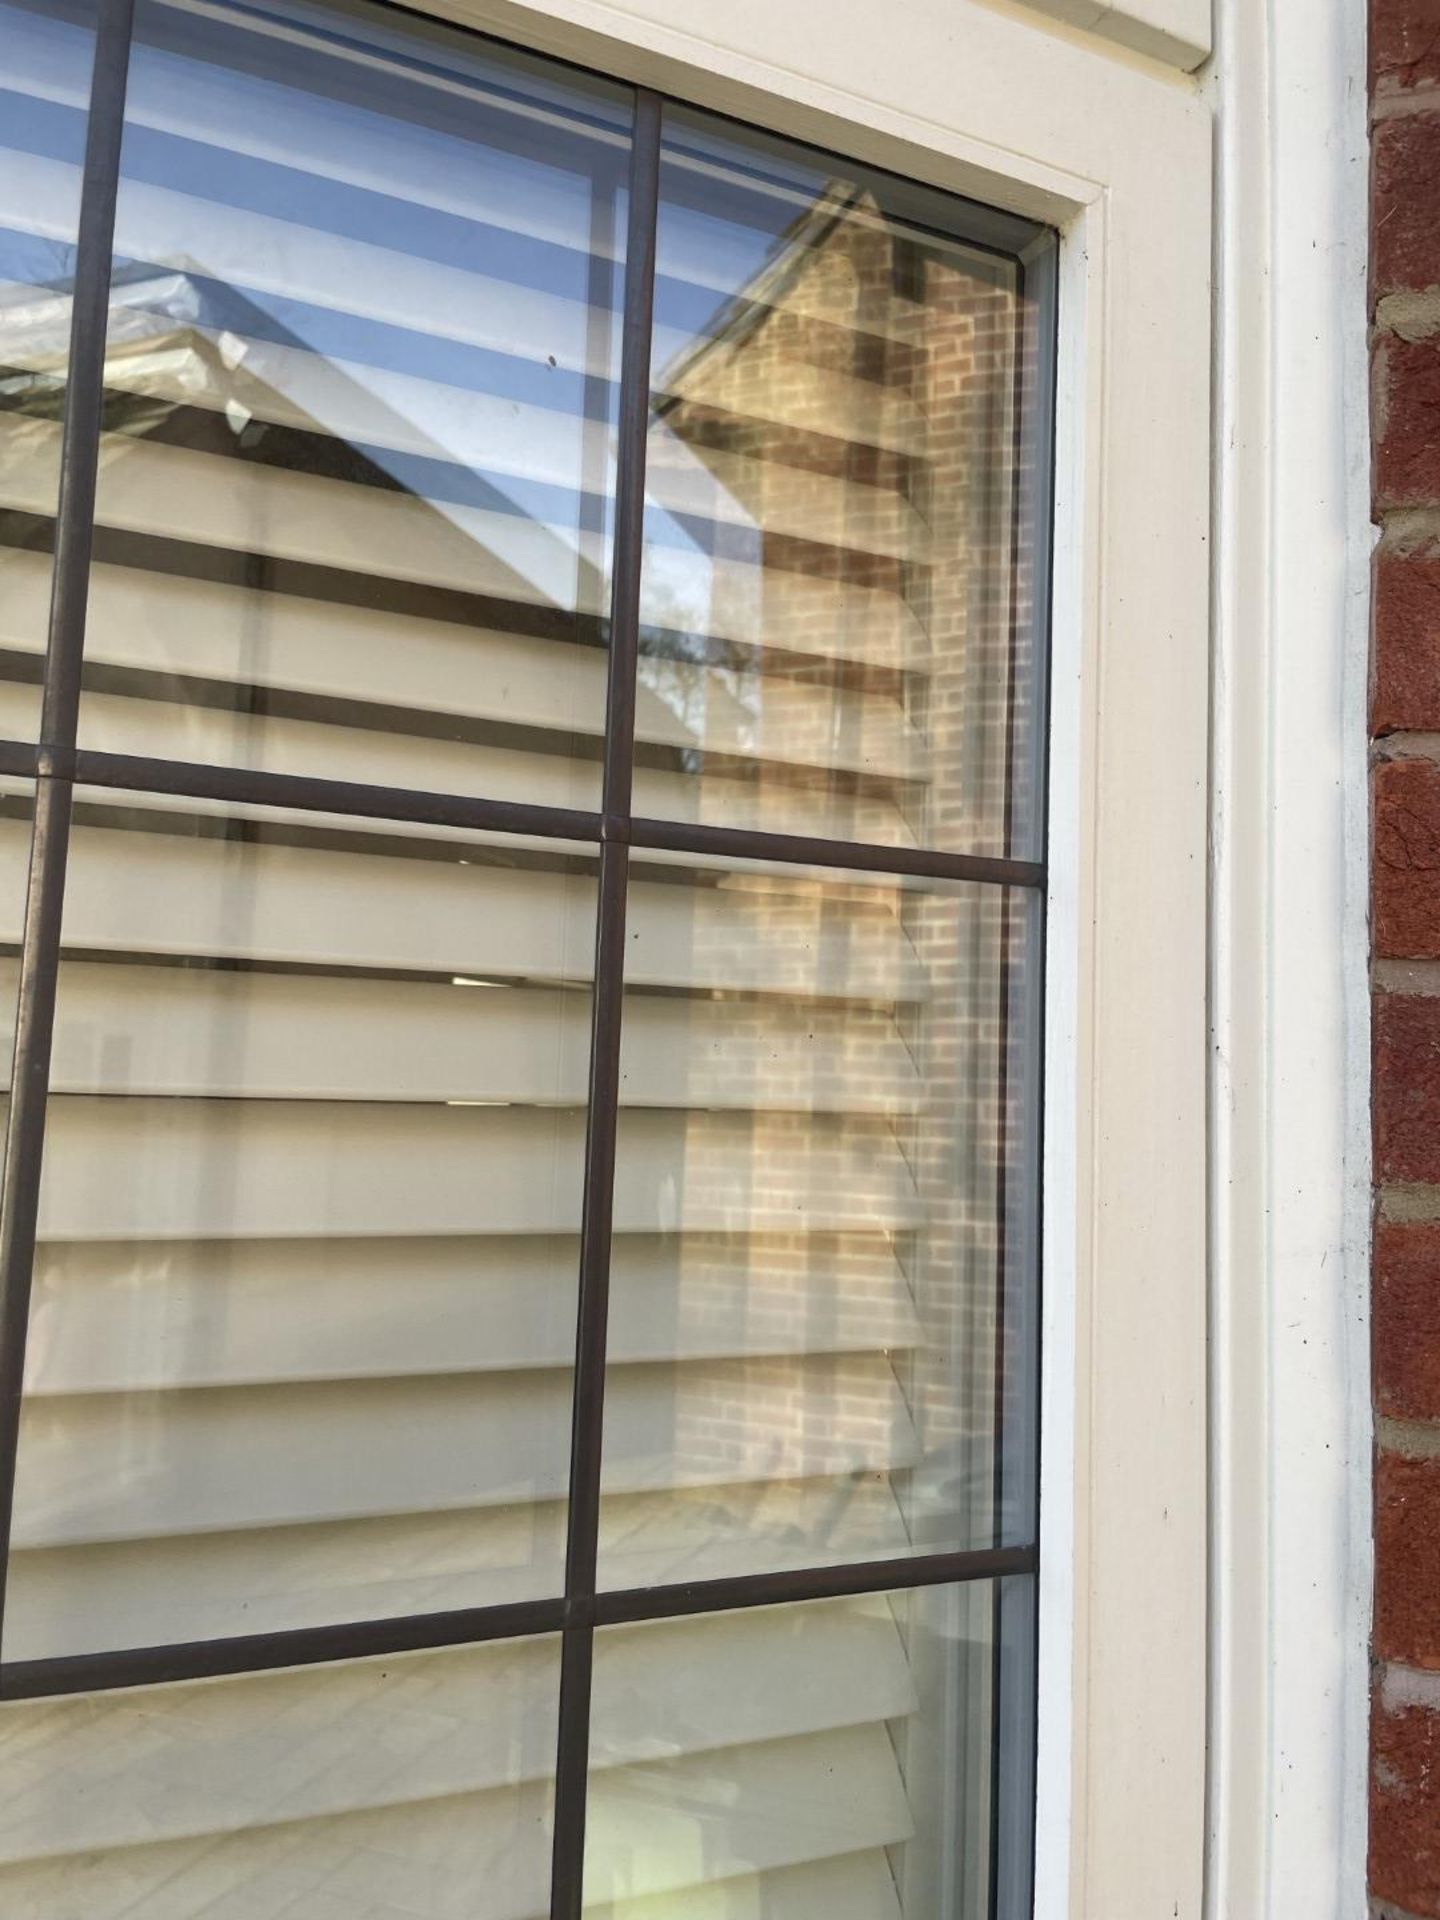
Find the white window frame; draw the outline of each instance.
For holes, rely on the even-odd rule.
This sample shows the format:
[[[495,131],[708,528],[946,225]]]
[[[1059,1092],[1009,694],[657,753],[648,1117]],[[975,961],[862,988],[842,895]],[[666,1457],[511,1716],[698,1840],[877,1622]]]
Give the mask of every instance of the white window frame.
[[[1363,0],[1216,0],[1216,62],[1204,81],[1219,127],[1212,915],[1212,1478],[1211,1775],[1206,1920],[1347,1920],[1366,1912],[1368,1641],[1371,1574],[1369,1335],[1368,866],[1369,419],[1366,326],[1368,151]]]
[[[1061,231],[1047,989],[1037,1920],[1347,1920],[1363,1911],[1366,1547],[1363,1060],[1364,684],[1363,62],[1361,0],[1215,0],[1218,58],[1208,68],[1205,0],[1013,0],[407,0],[407,4],[1052,224]]]

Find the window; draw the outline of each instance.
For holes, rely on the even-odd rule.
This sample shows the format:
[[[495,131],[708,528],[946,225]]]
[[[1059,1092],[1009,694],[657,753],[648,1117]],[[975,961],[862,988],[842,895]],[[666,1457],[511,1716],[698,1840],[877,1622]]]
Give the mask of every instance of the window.
[[[1038,1159],[1051,235],[1028,223],[379,6],[190,0],[0,0],[7,65],[0,862],[7,980],[19,1009],[4,1183],[1,1427],[10,1511],[0,1672],[0,1909],[44,1920],[609,1916],[631,1920],[1015,1920],[1029,1909],[1035,1640]]]

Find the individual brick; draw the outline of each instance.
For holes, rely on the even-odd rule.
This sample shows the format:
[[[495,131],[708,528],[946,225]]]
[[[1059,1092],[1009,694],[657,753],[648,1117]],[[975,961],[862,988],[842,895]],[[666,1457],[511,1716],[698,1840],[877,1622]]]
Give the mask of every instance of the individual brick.
[[[1440,221],[1435,216],[1440,200],[1440,110],[1384,118],[1375,125],[1372,140],[1371,221],[1371,301],[1397,291],[1416,291],[1440,285]]]
[[[1374,1703],[1371,1722],[1370,1893],[1423,1920],[1440,1920],[1440,1711],[1423,1704],[1387,1704],[1384,1691]]]
[[[1372,1031],[1374,1162],[1377,1181],[1403,1183],[1440,1183],[1440,996],[1378,995],[1375,1002]]]
[[[1404,729],[1440,732],[1440,523],[1434,534],[1422,540],[1382,546],[1377,553],[1373,575],[1374,640],[1370,730],[1377,735]]]
[[[1382,101],[1440,84],[1440,0],[1371,0],[1369,42],[1371,88],[1377,99]]]
[[[1383,333],[1375,344],[1372,369],[1372,505],[1377,513],[1404,506],[1433,504],[1440,500],[1440,337],[1410,340]]]
[[[1372,788],[1372,940],[1376,957],[1420,959],[1440,958],[1440,767],[1430,760],[1417,758],[1387,762],[1375,770]]]
[[[1419,1668],[1440,1669],[1440,1457],[1412,1457],[1382,1451],[1377,1462],[1375,1490],[1375,1535],[1376,1569],[1374,1644],[1376,1656]]]
[[[1374,1238],[1372,1334],[1375,1401],[1380,1415],[1409,1421],[1440,1420],[1440,1220],[1379,1222]],[[1435,1605],[1440,1633],[1440,1585],[1437,1581]]]

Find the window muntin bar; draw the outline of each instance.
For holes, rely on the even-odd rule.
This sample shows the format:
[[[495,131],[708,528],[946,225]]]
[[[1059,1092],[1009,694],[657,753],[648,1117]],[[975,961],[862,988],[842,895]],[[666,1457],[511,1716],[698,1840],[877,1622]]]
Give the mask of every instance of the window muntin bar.
[[[588,1609],[594,1592],[600,1527],[601,1475],[619,1123],[624,956],[629,934],[629,850],[623,829],[631,807],[636,723],[635,698],[641,530],[644,509],[647,409],[645,368],[650,349],[654,287],[656,190],[661,107],[658,95],[643,90],[637,94],[628,201],[627,256],[615,548],[607,693],[602,825],[573,1411],[565,1588],[567,1607],[587,1610],[568,1620],[561,1671],[550,1920],[577,1920],[583,1903],[582,1859],[588,1792],[588,1742],[593,1645]]]
[[[731,763],[714,746],[664,736],[678,710],[716,710],[717,692],[791,663],[732,636],[704,636],[702,645],[644,619],[643,536],[674,503],[653,500],[648,523],[638,510],[647,447],[644,373],[651,322],[661,327],[677,297],[664,273],[634,272],[637,231],[643,246],[658,240],[658,222],[621,192],[614,209],[629,224],[631,269],[622,279],[612,249],[596,248],[586,296],[593,294],[614,356],[614,323],[624,296],[626,347],[620,382],[608,379],[616,452],[590,436],[604,458],[606,480],[577,496],[576,526],[604,525],[615,540],[600,557],[614,601],[570,608],[571,629],[546,644],[578,644],[596,655],[613,631],[622,637],[605,669],[608,721],[603,732],[576,714],[573,675],[553,735],[601,777],[587,786],[583,772],[560,785],[529,785],[522,758],[540,745],[534,732],[500,731],[464,712],[464,691],[430,711],[400,702],[346,703],[338,682],[315,691],[178,670],[162,661],[108,662],[93,619],[87,669],[86,726],[93,712],[97,734],[82,733],[78,758],[67,719],[83,621],[60,621],[71,649],[51,646],[48,699],[59,720],[38,752],[0,740],[6,772],[41,774],[36,889],[21,985],[20,1055],[26,1088],[44,1090],[49,1047],[47,996],[54,996],[59,949],[58,911],[73,781],[87,776],[106,790],[85,802],[113,809],[131,789],[141,807],[204,814],[217,806],[251,818],[243,833],[285,835],[295,831],[297,814],[333,810],[337,832],[503,836],[510,849],[565,840],[593,872],[597,848],[610,904],[600,915],[585,1207],[593,1220],[624,1196],[624,1181],[609,1190],[623,1133],[620,996],[626,896],[636,887],[683,887],[697,874],[785,861],[835,883],[846,873],[986,886],[1043,886],[1043,866],[1029,857],[1043,842],[1039,764],[1047,418],[1045,318],[1053,298],[1039,229],[725,124],[666,107],[666,126],[682,184],[671,195],[689,214],[714,187],[725,214],[752,219],[756,197],[791,201],[790,218],[815,180],[845,177],[871,198],[847,220],[888,222],[904,243],[898,251],[961,261],[970,277],[1002,280],[1016,291],[1016,338],[1010,359],[1011,503],[999,505],[1010,547],[1008,579],[996,543],[993,602],[1004,602],[1012,670],[1002,752],[1002,829],[944,826],[872,835],[862,817],[875,795],[864,780],[822,781],[798,811],[790,804],[807,782],[782,782],[785,807],[770,812],[768,782]],[[578,1449],[571,1478],[591,1505],[577,1532],[573,1503],[567,1592],[513,1603],[149,1646],[116,1646],[0,1664],[0,1698],[127,1686],[560,1630],[564,1648],[551,1916],[574,1916],[582,1900],[581,1863],[596,1622],[680,1619],[706,1606],[745,1610],[781,1601],[941,1587],[1005,1577],[1003,1591],[1023,1596],[1014,1622],[995,1635],[996,1698],[1015,1702],[1033,1633],[1033,1150],[1018,1153],[996,1196],[1007,1245],[1003,1346],[1010,1358],[995,1369],[995,1511],[1004,1524],[991,1530],[1018,1544],[894,1557],[756,1569],[710,1584],[688,1580],[597,1593],[587,1584],[587,1534],[599,1541],[599,1445]],[[552,153],[577,87],[607,100],[582,138],[619,152],[623,171],[654,196],[661,187],[657,147],[646,161],[624,148],[660,103],[365,5],[292,3],[244,8],[246,31],[268,43],[261,58],[237,63],[237,98],[247,88],[272,86],[277,48],[308,48],[295,78],[326,97],[328,112],[370,111],[387,89],[424,102],[414,113],[438,139],[472,138],[478,104],[499,65],[519,76],[511,97],[481,103],[510,126],[500,180],[537,152]],[[5,1417],[17,1415],[16,1316],[28,1288],[27,1214],[37,1205],[40,1130],[19,1101],[6,1187],[5,1308],[12,1370]],[[1007,1078],[1034,1142],[1038,1092],[1037,965],[1015,969],[1000,993],[1007,1015]],[[577,1431],[599,1438],[608,1314],[594,1307],[599,1277],[602,1306],[611,1267],[609,1231],[593,1234],[590,1309],[582,1310]],[[110,431],[98,380],[105,367],[102,303],[76,331],[77,364],[91,368],[95,395],[66,431],[82,484],[93,435]],[[1001,1782],[1000,1806],[1029,1796],[1028,1709],[1013,1707],[1002,1734],[990,1740]],[[234,120],[211,131],[250,162],[272,162],[254,141],[302,139],[315,165],[323,127],[282,117],[247,132]],[[105,5],[99,101],[114,114],[129,40],[126,3]],[[1028,1868],[1025,1819],[997,1837],[1000,1912],[1020,1914]],[[155,18],[166,16],[175,46],[192,48],[236,7],[143,0]],[[116,184],[113,143],[108,155],[92,121],[86,214],[94,235]],[[737,273],[716,251],[694,277],[703,294],[734,301]],[[486,604],[434,603],[431,610],[450,625],[499,632]],[[720,779],[753,797],[740,806],[697,809],[690,796]],[[368,731],[374,750],[354,763],[320,744]],[[265,591],[280,592],[315,581],[284,577],[285,556],[270,555]],[[123,565],[99,528],[93,578]],[[88,545],[90,514],[83,484],[70,520]],[[661,673],[669,722],[649,703],[647,674]],[[191,731],[177,753],[164,730],[176,708]],[[506,260],[524,253],[518,216],[499,251]],[[292,445],[276,466],[283,475],[315,448]],[[436,85],[437,67],[465,68],[461,84]],[[705,166],[693,165],[696,143],[710,144]],[[64,579],[83,582],[86,568],[71,562]],[[315,476],[353,487],[355,473]],[[599,684],[590,670],[591,716]]]
[[[0,1669],[0,1700],[42,1698],[59,1694],[135,1687],[454,1645],[466,1645],[578,1627],[676,1617],[691,1613],[777,1604],[784,1601],[1032,1574],[1038,1561],[1034,1545],[786,1570],[774,1573],[607,1592],[574,1601],[553,1599],[339,1624],[271,1633],[6,1663]]]

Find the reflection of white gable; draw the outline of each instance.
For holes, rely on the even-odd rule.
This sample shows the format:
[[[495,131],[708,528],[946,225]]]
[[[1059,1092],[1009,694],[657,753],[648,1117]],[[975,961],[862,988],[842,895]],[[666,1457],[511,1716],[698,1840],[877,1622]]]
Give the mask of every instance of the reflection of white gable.
[[[430,529],[424,537],[439,566],[438,578],[509,598],[600,613],[605,606],[605,553],[600,535],[505,506],[507,481],[573,485],[585,423],[579,419],[455,390],[384,369],[330,361],[303,348],[197,324],[202,304],[189,277],[178,273],[119,279],[107,345],[106,387],[161,403],[165,412],[185,405],[223,413],[235,434],[272,425],[326,436],[359,447],[425,514],[452,529],[465,549],[483,548],[488,559],[481,585],[470,554],[443,559],[445,535]],[[380,488],[374,503],[304,473],[269,473],[260,460],[232,478],[234,486],[285,499],[290,510],[303,514],[306,496],[318,521],[370,520],[383,499],[389,528],[395,520],[394,495]],[[6,313],[11,363],[51,377],[63,372],[69,299],[30,292]],[[417,458],[475,473],[482,469],[502,504],[489,509],[422,493],[406,471]],[[122,435],[105,448],[106,465],[126,454]],[[143,438],[144,421],[131,416],[126,435]]]

